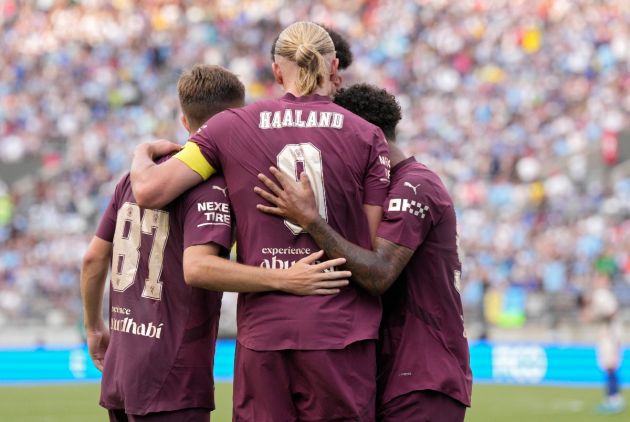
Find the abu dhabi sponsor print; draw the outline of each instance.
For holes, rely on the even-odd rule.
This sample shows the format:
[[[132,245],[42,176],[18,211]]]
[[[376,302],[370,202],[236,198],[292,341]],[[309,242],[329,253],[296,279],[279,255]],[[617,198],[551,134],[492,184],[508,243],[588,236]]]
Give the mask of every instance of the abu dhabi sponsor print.
[[[289,247],[266,247],[261,249],[262,255],[266,257],[260,262],[259,266],[263,268],[274,269],[287,269],[294,265],[298,261],[314,252],[311,248]],[[322,271],[326,272],[337,271],[336,267],[331,267]],[[319,260],[313,262],[313,266],[324,261]]]
[[[131,317],[132,310],[128,308],[116,306],[113,306],[111,310],[110,325],[110,331],[116,331],[134,335],[160,339],[161,337],[161,333],[164,323],[160,323],[148,322],[149,323],[135,321],[133,317]]]

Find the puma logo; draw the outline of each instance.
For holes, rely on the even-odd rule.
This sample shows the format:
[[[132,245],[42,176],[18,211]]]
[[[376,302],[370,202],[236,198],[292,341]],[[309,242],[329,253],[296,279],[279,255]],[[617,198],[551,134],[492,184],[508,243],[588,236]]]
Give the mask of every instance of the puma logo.
[[[227,196],[227,187],[223,188],[219,187],[221,186],[214,185],[213,184],[212,189],[219,190],[223,193],[226,198]]]
[[[408,182],[405,182],[403,186],[408,187],[414,191],[414,195],[417,195],[417,191],[415,190],[422,184],[419,184],[415,186]]]

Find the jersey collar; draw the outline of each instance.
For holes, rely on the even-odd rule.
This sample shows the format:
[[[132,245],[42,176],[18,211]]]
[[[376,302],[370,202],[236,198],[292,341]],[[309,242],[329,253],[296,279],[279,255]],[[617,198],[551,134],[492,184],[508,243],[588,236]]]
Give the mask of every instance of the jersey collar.
[[[391,174],[393,174],[402,168],[413,162],[416,162],[416,160],[414,156],[411,156],[402,161],[397,164],[392,168],[391,169]]]
[[[330,96],[324,96],[316,94],[313,94],[297,97],[290,93],[286,93],[281,99],[286,101],[299,103],[316,102],[331,102]]]

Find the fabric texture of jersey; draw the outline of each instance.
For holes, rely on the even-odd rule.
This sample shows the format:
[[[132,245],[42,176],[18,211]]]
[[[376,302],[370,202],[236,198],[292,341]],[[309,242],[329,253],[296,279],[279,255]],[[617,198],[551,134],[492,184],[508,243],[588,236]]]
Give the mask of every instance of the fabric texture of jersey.
[[[272,165],[297,179],[302,170],[308,174],[314,189],[320,211],[332,227],[349,240],[364,247],[371,248],[367,219],[363,210],[363,204],[382,206],[389,183],[389,164],[387,144],[380,129],[335,104],[327,97],[315,95],[300,97],[287,94],[280,99],[263,101],[238,109],[227,110],[214,116],[190,139],[198,145],[207,163],[225,176],[236,221],[237,256],[240,263],[270,268],[288,268],[296,261],[320,249],[309,235],[282,219],[259,212],[255,206],[262,201],[253,189],[259,182],[256,175],[261,172],[271,176],[268,169]],[[237,313],[238,339],[243,346],[256,350],[302,349],[307,350],[340,349],[356,341],[377,338],[380,315],[380,300],[351,285],[337,295],[299,297],[277,292],[240,294]]]
[[[435,390],[447,395],[470,407],[472,380],[469,359],[469,350],[464,330],[462,305],[459,290],[461,266],[458,254],[456,218],[452,200],[438,176],[412,157],[395,166],[392,172],[392,185],[384,207],[384,218],[377,232],[378,237],[413,250],[414,254],[398,279],[383,297],[383,314],[379,358],[379,395],[381,404],[394,398],[416,390]]]
[[[228,252],[232,240],[230,210],[225,183],[221,177],[214,177],[207,182],[192,189],[161,210],[144,210],[135,205],[128,174],[117,186],[114,195],[103,216],[96,234],[100,238],[113,243],[112,276],[110,290],[110,343],[105,357],[100,404],[109,409],[125,409],[125,413],[138,415],[189,408],[214,408],[212,372],[222,293],[190,287],[185,284],[182,265],[183,253],[185,247],[215,242]]]

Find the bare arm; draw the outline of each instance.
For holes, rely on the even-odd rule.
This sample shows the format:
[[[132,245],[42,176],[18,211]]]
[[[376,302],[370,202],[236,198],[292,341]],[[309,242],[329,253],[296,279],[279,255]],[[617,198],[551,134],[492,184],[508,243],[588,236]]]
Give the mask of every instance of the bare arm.
[[[239,292],[260,292],[278,290],[297,295],[327,295],[339,293],[340,289],[348,284],[348,279],[352,274],[348,271],[335,271],[333,267],[344,264],[345,259],[341,258],[327,261],[320,263],[315,263],[323,254],[322,250],[310,255],[297,262],[287,270],[269,269],[240,264],[218,256],[219,247],[214,244],[187,247],[184,252],[184,274],[186,283],[192,286],[211,290]]]
[[[304,227],[322,249],[332,258],[339,256],[346,256],[346,266],[353,274],[352,278],[372,295],[381,295],[392,285],[413,254],[412,250],[378,237],[376,238],[373,252],[348,241],[330,227],[326,221],[319,217],[314,221],[310,222]]]
[[[102,318],[102,305],[105,285],[111,258],[113,244],[94,236],[84,256],[80,280],[80,286],[83,304],[84,316],[84,321],[90,355],[96,367],[102,371],[104,357],[109,341],[109,332]]]
[[[386,291],[394,282],[413,254],[413,250],[377,237],[374,242],[374,250],[371,251],[349,242],[333,229],[318,215],[314,197],[308,178],[304,173],[301,177],[300,182],[295,182],[275,168],[271,168],[271,172],[279,180],[281,187],[260,173],[259,178],[270,190],[272,194],[257,187],[254,190],[263,198],[272,203],[274,207],[258,205],[258,209],[269,214],[276,215],[290,220],[304,228],[329,257],[334,258],[342,256],[346,258],[346,267],[352,272],[354,280],[373,295],[379,295]],[[381,207],[373,207],[378,209],[378,217],[380,222]],[[376,210],[372,210],[371,220],[377,215]]]
[[[157,165],[153,159],[181,149],[179,145],[166,141],[144,142],[136,147],[132,163],[130,179],[134,196],[139,206],[146,208],[158,209],[165,206],[184,192],[202,181],[201,176],[181,161],[176,159],[169,159]]]

